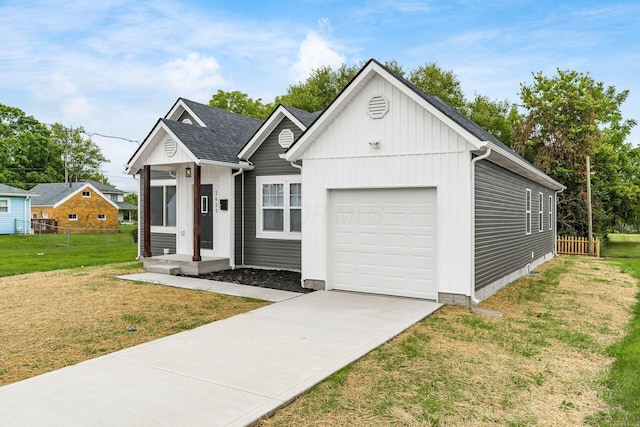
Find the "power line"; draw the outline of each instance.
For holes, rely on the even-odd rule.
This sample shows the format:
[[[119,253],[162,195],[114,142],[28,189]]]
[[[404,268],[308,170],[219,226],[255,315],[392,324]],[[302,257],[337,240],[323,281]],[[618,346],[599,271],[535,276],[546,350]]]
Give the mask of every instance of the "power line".
[[[84,130],[80,133],[82,133],[90,137],[95,136],[99,136],[104,138],[115,139],[121,140],[138,144],[140,144],[140,141],[118,136],[111,135],[107,135],[96,132],[91,132]],[[54,125],[47,123],[43,123],[47,126],[51,127]]]

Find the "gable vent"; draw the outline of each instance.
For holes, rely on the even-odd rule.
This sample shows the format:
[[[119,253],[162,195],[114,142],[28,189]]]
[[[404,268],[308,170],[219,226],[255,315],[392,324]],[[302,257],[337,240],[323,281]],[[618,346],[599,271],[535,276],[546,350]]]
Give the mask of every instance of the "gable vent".
[[[278,137],[278,141],[279,145],[283,148],[288,148],[293,144],[294,140],[294,136],[293,132],[289,129],[283,129],[280,133]]]
[[[172,157],[176,154],[177,150],[177,146],[176,142],[168,138],[165,142],[164,147],[164,151],[166,156],[168,157]]]
[[[371,98],[367,106],[367,111],[369,115],[372,119],[380,119],[385,116],[389,109],[389,103],[388,99],[381,95],[376,95]]]
[[[186,118],[182,120],[182,123],[189,124],[193,124],[191,120],[192,119]]]

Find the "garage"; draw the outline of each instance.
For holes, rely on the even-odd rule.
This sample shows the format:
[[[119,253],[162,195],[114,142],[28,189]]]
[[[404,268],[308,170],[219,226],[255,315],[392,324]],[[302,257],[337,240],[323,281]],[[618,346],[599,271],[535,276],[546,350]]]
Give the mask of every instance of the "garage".
[[[328,288],[350,291],[431,299],[437,299],[436,260],[436,188],[376,188],[372,189],[341,189],[329,190],[328,211]]]

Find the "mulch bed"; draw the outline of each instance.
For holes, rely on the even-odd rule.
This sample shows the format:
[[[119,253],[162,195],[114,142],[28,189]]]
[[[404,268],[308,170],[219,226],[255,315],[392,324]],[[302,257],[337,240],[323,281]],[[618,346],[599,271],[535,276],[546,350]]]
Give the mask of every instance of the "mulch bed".
[[[308,293],[314,291],[310,289],[301,288],[301,273],[283,270],[267,270],[248,268],[240,268],[233,270],[224,270],[199,276],[204,279],[242,284],[259,287],[302,293]]]

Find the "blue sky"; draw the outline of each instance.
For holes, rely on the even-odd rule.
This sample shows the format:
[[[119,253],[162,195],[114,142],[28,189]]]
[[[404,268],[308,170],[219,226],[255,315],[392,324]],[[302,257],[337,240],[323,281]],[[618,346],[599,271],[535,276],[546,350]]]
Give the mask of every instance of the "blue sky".
[[[159,118],[165,114],[179,96],[206,103],[217,90],[240,91],[269,102],[292,84],[305,79],[313,68],[325,65],[355,64],[373,57],[383,61],[394,59],[408,70],[432,61],[456,74],[468,98],[476,93],[517,102],[520,84],[532,82],[531,73],[541,71],[550,77],[558,68],[590,73],[593,78],[631,93],[623,108],[624,117],[640,119],[640,1],[501,1],[497,0],[425,1],[406,0],[330,1],[311,0],[295,2],[275,1],[136,1],[114,0],[70,1],[48,0],[0,0],[0,103],[17,107],[45,123],[61,122],[68,126],[83,126],[89,132],[141,141]],[[122,174],[123,166],[136,148],[136,142],[93,136],[111,162],[103,167],[112,184],[130,192],[137,187],[133,179]],[[634,131],[629,142],[640,143],[640,129]]]

